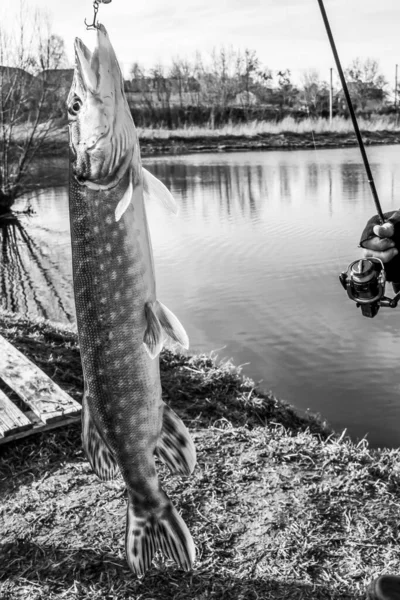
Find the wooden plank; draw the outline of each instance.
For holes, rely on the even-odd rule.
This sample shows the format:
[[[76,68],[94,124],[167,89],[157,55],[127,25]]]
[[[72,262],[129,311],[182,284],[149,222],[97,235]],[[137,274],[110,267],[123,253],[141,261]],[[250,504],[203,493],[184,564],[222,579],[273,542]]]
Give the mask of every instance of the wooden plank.
[[[76,423],[80,421],[80,415],[74,415],[72,416],[67,416],[62,419],[58,421],[54,421],[46,425],[42,423],[37,424],[33,424],[32,428],[26,430],[13,433],[8,436],[4,437],[0,437],[0,446],[5,443],[26,437],[35,433],[39,433],[52,430],[53,429],[73,423]]]
[[[32,410],[45,424],[61,419],[66,415],[79,414],[81,410],[81,405],[73,399],[56,384],[40,369],[0,335],[0,377]]]
[[[26,415],[19,410],[17,406],[6,396],[2,390],[0,390],[0,437],[8,436],[19,430],[24,430],[32,427],[33,424]]]

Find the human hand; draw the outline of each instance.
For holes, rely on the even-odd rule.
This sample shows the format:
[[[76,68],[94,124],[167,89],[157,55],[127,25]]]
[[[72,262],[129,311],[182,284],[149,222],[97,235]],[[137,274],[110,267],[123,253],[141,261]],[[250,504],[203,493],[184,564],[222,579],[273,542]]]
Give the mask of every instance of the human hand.
[[[395,232],[395,225],[400,222],[400,211],[392,211],[384,214],[385,219],[385,223],[380,226],[377,214],[369,220],[361,236],[360,245],[363,249],[363,258],[374,257],[380,259],[383,263],[387,263],[393,259],[398,253],[393,237]]]

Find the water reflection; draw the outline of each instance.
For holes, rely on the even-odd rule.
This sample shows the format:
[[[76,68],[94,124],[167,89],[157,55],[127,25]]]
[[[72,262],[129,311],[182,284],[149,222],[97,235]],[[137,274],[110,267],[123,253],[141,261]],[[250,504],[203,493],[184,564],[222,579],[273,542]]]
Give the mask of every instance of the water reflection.
[[[218,159],[216,154],[211,162],[207,156],[194,157],[190,162],[176,157],[173,164],[165,159],[147,159],[155,174],[163,180],[168,187],[179,191],[184,207],[195,210],[202,198],[206,197],[208,203],[219,207],[219,215],[222,219],[229,218],[235,211],[240,210],[243,217],[257,219],[268,204],[275,203],[282,207],[302,204],[304,209],[311,214],[316,204],[327,200],[331,216],[337,203],[343,204],[342,199],[348,204],[371,206],[370,192],[363,165],[355,160],[356,149],[313,152],[288,152],[241,154],[241,164],[232,156],[225,156]],[[393,201],[395,192],[394,182],[398,167],[375,161],[372,166],[376,183],[383,189],[385,194]],[[353,152],[352,158],[343,160],[343,152]],[[206,219],[208,214],[205,208],[203,214]]]
[[[52,257],[51,248],[29,232],[29,217],[22,217],[10,214],[0,219],[0,241],[1,245],[0,264],[0,285],[1,307],[6,310],[16,313],[41,317],[63,321],[72,322],[73,318],[72,312],[67,308],[63,294],[63,283],[68,285],[67,281],[63,282],[59,264]]]

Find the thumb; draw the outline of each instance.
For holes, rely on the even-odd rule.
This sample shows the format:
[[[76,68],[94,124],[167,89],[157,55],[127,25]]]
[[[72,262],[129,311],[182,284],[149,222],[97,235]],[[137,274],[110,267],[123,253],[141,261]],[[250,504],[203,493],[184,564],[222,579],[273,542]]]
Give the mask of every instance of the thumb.
[[[381,225],[376,225],[373,227],[373,231],[375,235],[381,238],[385,238],[392,237],[394,233],[394,224],[388,221]]]

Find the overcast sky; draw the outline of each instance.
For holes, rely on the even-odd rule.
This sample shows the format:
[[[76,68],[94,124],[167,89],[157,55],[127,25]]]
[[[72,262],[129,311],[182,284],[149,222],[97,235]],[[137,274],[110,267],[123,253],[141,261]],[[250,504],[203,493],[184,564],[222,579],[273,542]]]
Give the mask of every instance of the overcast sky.
[[[317,0],[175,0],[169,3],[162,0],[112,0],[111,4],[99,6],[99,20],[106,26],[124,72],[128,75],[130,65],[136,61],[148,67],[160,62],[167,66],[172,57],[192,57],[196,50],[206,53],[222,45],[240,49],[247,47],[255,50],[263,65],[273,69],[290,68],[296,79],[304,69],[317,68],[322,79],[329,79],[329,67],[334,67],[333,58],[322,20]],[[400,62],[400,0],[325,0],[325,6],[342,63],[345,68],[352,59],[358,56],[362,58],[372,57],[379,60],[384,75],[394,85],[395,64]],[[47,9],[52,17],[53,32],[63,36],[71,61],[73,56],[73,41],[76,35],[90,45],[91,33],[86,31],[83,21],[85,17],[90,21],[93,13],[92,0],[29,0],[29,5]]]

